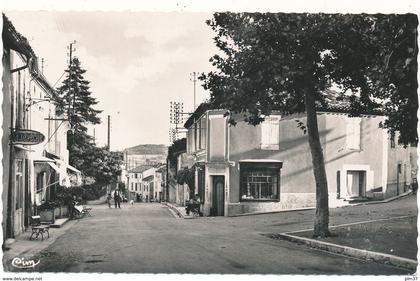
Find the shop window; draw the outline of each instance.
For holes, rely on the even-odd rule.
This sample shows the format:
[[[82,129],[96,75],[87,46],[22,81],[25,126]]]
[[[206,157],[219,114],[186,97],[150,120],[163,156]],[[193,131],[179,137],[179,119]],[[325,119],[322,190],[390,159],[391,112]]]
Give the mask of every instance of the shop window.
[[[19,209],[23,207],[23,160],[21,159],[16,159],[16,170],[15,174],[16,198],[16,209]]]
[[[252,167],[241,169],[241,180],[240,197],[241,201],[254,201],[279,200],[279,184],[280,170],[279,168],[259,167],[252,168]]]
[[[43,190],[45,185],[45,172],[41,172],[37,174],[36,181],[36,192],[38,193],[42,193]]]
[[[279,119],[274,117],[267,117],[261,124],[261,149],[276,150],[280,149],[279,148]]]

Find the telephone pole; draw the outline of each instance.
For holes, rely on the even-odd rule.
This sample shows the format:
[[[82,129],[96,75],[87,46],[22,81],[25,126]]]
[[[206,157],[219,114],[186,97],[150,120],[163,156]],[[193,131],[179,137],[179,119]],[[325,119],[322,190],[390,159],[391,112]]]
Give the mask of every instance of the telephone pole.
[[[194,73],[190,74],[191,78],[189,79],[193,82],[194,88],[194,103],[193,112],[195,111],[196,107],[196,86],[197,78],[197,74],[196,72],[192,72]]]
[[[183,102],[172,102],[171,100],[170,105],[170,121],[169,136],[169,140],[171,143],[177,140],[178,138],[178,134],[181,133],[185,133],[186,129],[182,127],[178,127],[179,125],[184,123],[184,115],[190,115],[193,113],[185,112],[184,111]]]
[[[71,87],[72,63],[72,54],[74,50],[73,51],[73,46],[76,42],[77,41],[72,41],[74,42],[70,43],[68,47],[67,47],[69,51],[69,70],[68,89],[68,118],[71,128],[73,128],[73,126],[71,120],[71,113],[74,115],[75,107],[75,93],[73,93],[73,112],[71,112],[71,95],[72,92]]]
[[[108,116],[108,125],[107,140],[107,146],[109,152],[110,150],[110,135],[111,123],[111,119],[109,114]]]

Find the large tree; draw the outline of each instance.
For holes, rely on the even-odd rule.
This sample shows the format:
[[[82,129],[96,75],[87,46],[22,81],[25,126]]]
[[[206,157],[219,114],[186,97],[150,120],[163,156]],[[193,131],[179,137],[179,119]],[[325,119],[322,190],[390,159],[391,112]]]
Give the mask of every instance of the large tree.
[[[212,57],[211,61],[217,70],[201,76],[205,88],[209,89],[213,106],[245,114],[247,122],[257,124],[274,110],[279,110],[285,114],[305,111],[307,116],[306,128],[312,159],[316,190],[316,213],[314,227],[314,236],[324,237],[329,235],[328,187],[321,144],[319,138],[316,110],[318,106],[327,105],[326,94],[334,83],[342,88],[343,93],[352,93],[350,100],[353,106],[352,114],[356,115],[366,110],[380,109],[384,102],[378,101],[390,93],[389,75],[377,75],[377,69],[384,67],[386,49],[391,50],[395,35],[390,29],[400,30],[408,20],[412,19],[412,15],[398,16],[305,14],[215,13],[213,19],[206,22],[216,33],[215,44],[223,53]],[[400,129],[387,123],[388,128],[393,130]],[[381,45],[386,41],[386,46]]]
[[[65,71],[67,75],[66,79],[62,82],[62,86],[57,89],[57,94],[58,98],[57,109],[58,113],[70,115],[70,123],[71,127],[78,131],[87,132],[86,124],[100,124],[100,119],[98,116],[102,111],[93,108],[99,102],[92,95],[89,84],[91,83],[84,78],[86,70],[82,68],[80,60],[75,56],[69,66]]]
[[[92,124],[100,124],[100,120],[99,115],[101,111],[94,108],[99,102],[92,95],[88,81],[84,77],[86,70],[82,68],[80,60],[75,56],[69,66],[65,71],[67,75],[61,86],[57,89],[55,99],[57,114],[61,115],[68,116],[71,129],[68,134],[69,163],[81,171],[84,177],[89,177],[94,178],[97,183],[108,184],[112,181],[116,181],[121,172],[122,157],[120,153],[107,151],[107,148],[97,147],[92,141],[92,137],[87,134],[87,125]]]
[[[91,83],[84,78],[86,70],[82,68],[80,60],[75,56],[69,66],[65,71],[67,75],[61,86],[57,89],[55,98],[57,114],[66,116],[68,117],[71,128],[68,134],[68,146],[70,158],[70,164],[79,169],[81,162],[84,162],[84,151],[89,148],[90,144],[92,141],[92,137],[87,134],[87,124],[99,124],[101,119],[97,116],[102,112],[93,107],[99,102],[93,97],[89,85]]]

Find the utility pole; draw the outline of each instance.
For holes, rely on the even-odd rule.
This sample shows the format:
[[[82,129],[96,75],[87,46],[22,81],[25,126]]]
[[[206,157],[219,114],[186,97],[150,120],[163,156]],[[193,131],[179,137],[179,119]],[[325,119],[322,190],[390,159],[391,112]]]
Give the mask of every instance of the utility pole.
[[[125,163],[126,169],[128,172],[128,151],[126,151],[125,154]]]
[[[44,65],[44,58],[42,58],[41,61],[41,72],[43,75]]]
[[[107,140],[107,146],[109,152],[110,150],[110,135],[111,123],[111,119],[109,114],[108,116],[108,125]]]
[[[169,128],[169,140],[171,143],[177,140],[178,138],[178,134],[181,133],[186,132],[186,128],[178,127],[178,125],[183,123],[184,119],[183,115],[189,115],[192,113],[184,112],[183,103],[184,102],[170,102],[170,124],[175,126]]]
[[[93,140],[95,146],[96,144],[96,139],[95,128],[93,128]]]
[[[171,142],[173,142],[178,139],[178,131],[177,133],[178,126],[183,120],[181,113],[183,112],[183,103],[181,102],[170,102],[170,124],[175,125],[175,129],[169,129],[171,130],[169,135],[170,141]]]
[[[192,72],[194,73],[190,74],[190,79],[193,83],[194,87],[194,103],[193,112],[195,111],[196,107],[196,86],[197,78],[197,74],[196,72]]]
[[[71,128],[73,128],[73,125],[71,121],[71,112],[74,116],[75,98],[75,93],[73,93],[73,111],[72,113],[71,110],[71,91],[72,93],[71,86],[71,82],[72,68],[71,70],[72,64],[72,60],[73,46],[76,42],[77,41],[72,41],[74,42],[70,43],[68,47],[67,47],[69,51],[69,70],[68,89],[68,120],[70,124]]]

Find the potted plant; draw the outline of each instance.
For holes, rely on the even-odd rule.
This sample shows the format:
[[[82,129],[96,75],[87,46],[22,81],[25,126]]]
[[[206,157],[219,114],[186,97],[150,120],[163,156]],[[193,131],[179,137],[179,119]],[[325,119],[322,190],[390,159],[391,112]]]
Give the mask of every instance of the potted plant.
[[[57,203],[53,201],[44,201],[41,205],[37,207],[39,215],[40,215],[41,219],[41,221],[45,222],[49,222],[54,223],[55,221],[55,210],[53,210],[57,207]]]

